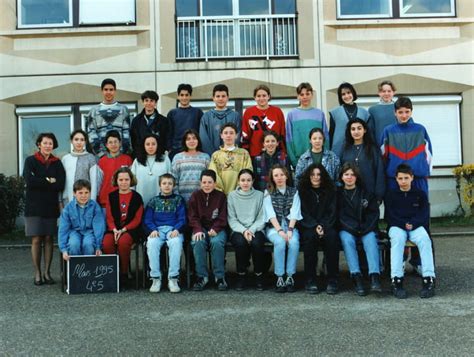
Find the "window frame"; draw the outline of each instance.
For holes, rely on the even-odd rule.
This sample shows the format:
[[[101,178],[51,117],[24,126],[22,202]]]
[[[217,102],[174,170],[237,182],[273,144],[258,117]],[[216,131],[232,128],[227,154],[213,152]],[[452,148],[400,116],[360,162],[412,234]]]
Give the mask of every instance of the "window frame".
[[[17,16],[16,23],[16,27],[18,30],[33,29],[68,28],[93,27],[116,26],[137,26],[137,0],[127,0],[133,2],[134,13],[133,14],[134,22],[125,22],[111,23],[107,22],[101,23],[80,23],[80,4],[81,0],[68,0],[69,4],[69,10],[70,22],[66,24],[22,24],[21,21],[22,16],[21,4],[23,0],[16,0],[16,12]]]
[[[445,13],[427,13],[425,14],[421,13],[405,15],[402,12],[403,0],[383,0],[388,2],[389,10],[390,14],[388,16],[380,15],[372,15],[368,14],[358,15],[342,15],[340,11],[341,7],[340,4],[342,0],[336,0],[336,20],[349,20],[372,19],[406,19],[429,18],[448,18],[457,17],[457,9],[455,0],[450,0],[451,7],[451,11],[449,14]]]

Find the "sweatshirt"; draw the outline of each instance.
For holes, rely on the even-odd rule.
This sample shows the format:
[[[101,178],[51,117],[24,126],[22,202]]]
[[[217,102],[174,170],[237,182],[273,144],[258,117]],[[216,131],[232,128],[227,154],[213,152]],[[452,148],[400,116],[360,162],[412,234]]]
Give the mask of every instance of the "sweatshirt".
[[[241,117],[239,113],[228,108],[221,110],[212,109],[202,115],[200,125],[199,134],[202,144],[203,152],[207,153],[210,156],[222,146],[222,141],[220,137],[220,131],[223,124],[228,123],[232,123],[236,125],[237,129],[237,137],[236,142],[240,142],[241,122]]]
[[[169,195],[160,194],[149,201],[145,211],[144,222],[145,230],[147,235],[153,231],[158,229],[163,226],[171,226],[176,230],[182,232],[184,226],[186,222],[185,201],[180,195],[173,194]]]
[[[248,192],[244,192],[242,189],[238,188],[228,194],[228,220],[230,228],[235,232],[242,233],[246,230],[250,230],[254,234],[259,231],[263,230],[265,226],[265,223],[263,219],[263,192],[251,188]]]
[[[227,225],[227,202],[225,194],[215,189],[209,193],[206,193],[202,190],[195,191],[191,196],[188,206],[188,224],[194,234],[199,233],[206,233],[212,229],[217,233],[225,229]]]
[[[394,102],[388,103],[381,102],[373,106],[368,109],[369,115],[369,119],[367,123],[369,130],[373,137],[376,144],[380,145],[382,139],[382,135],[385,128],[390,125],[396,124],[397,120],[395,114]]]
[[[309,189],[300,189],[299,194],[301,202],[301,212],[303,219],[298,223],[304,228],[314,230],[319,225],[323,226],[323,231],[334,227],[336,220],[336,190],[324,190],[320,188],[311,188]]]
[[[422,226],[427,229],[429,224],[429,205],[427,196],[423,191],[412,186],[410,190],[405,192],[398,189],[388,191],[385,198],[385,209],[387,222],[389,227],[394,226],[406,230],[405,225],[408,223],[412,225],[414,230]]]
[[[190,106],[185,108],[181,107],[175,108],[169,111],[167,116],[169,121],[169,126],[170,132],[168,138],[168,143],[167,148],[172,151],[170,159],[178,152],[182,150],[182,139],[185,131],[189,129],[194,129],[199,133],[200,123],[203,113],[201,109]]]

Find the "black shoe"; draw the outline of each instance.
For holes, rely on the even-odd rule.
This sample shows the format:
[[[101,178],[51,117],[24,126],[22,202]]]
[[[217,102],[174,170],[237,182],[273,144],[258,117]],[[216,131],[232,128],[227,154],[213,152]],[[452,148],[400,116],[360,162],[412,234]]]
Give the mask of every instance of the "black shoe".
[[[286,287],[286,291],[290,293],[294,292],[296,291],[295,284],[294,280],[292,276],[288,276],[285,282]]]
[[[195,291],[200,291],[204,290],[204,288],[208,282],[208,278],[206,277],[199,277],[195,284],[193,286],[192,290]]]
[[[334,295],[338,293],[338,285],[337,280],[329,280],[328,283],[326,290],[326,293],[330,295]]]
[[[277,280],[275,290],[278,293],[283,293],[287,291],[287,288],[284,280],[282,276],[281,276],[277,278]]]
[[[435,294],[435,278],[433,277],[423,277],[422,280],[422,289],[420,293],[420,298],[430,298],[434,296]]]
[[[407,293],[405,289],[403,287],[403,277],[393,277],[392,280],[391,285],[392,289],[392,293],[396,298],[401,299],[406,299],[407,297]]]
[[[376,273],[372,273],[374,274],[370,274],[370,283],[371,283],[370,287],[370,291],[374,293],[381,293],[382,291],[380,280],[380,274]]]
[[[306,282],[305,287],[306,292],[310,294],[317,294],[320,292],[315,281],[314,280],[310,280]]]
[[[355,287],[356,294],[360,296],[364,296],[367,294],[363,283],[363,278],[360,272],[355,274],[353,274],[353,278]]]
[[[46,275],[43,278],[44,284],[51,285],[55,284],[56,283],[54,279],[51,277],[47,278]]]
[[[241,291],[245,290],[246,284],[246,275],[244,275],[238,274],[238,275],[235,286],[235,290],[240,291]]]
[[[216,280],[217,288],[220,291],[226,291],[228,288],[228,286],[224,278],[221,278]]]
[[[34,280],[34,285],[39,286],[40,286],[44,284],[42,279],[38,280],[37,281],[35,277]]]
[[[263,273],[259,275],[257,275],[255,276],[255,280],[256,290],[259,291],[263,291],[264,289],[264,284]]]

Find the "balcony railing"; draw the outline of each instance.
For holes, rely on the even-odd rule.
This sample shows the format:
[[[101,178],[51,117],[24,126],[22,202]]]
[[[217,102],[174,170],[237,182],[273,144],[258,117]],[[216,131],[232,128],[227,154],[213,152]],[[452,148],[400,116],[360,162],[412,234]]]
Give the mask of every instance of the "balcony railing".
[[[177,59],[201,59],[228,58],[258,57],[268,59],[272,57],[294,57],[298,55],[297,48],[297,20],[296,15],[260,15],[256,16],[243,16],[235,17],[231,16],[213,17],[185,17],[177,18],[176,36],[177,40]]]

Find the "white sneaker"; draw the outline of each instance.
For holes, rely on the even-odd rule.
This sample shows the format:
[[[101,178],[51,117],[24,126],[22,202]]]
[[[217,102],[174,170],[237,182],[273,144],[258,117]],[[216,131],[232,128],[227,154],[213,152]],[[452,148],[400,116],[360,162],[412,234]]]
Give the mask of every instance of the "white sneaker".
[[[149,291],[153,293],[157,293],[160,292],[161,288],[161,279],[159,278],[152,278],[152,285],[149,290]]]
[[[179,293],[181,290],[178,283],[178,279],[174,278],[172,278],[168,280],[168,287],[170,292],[173,293]]]

